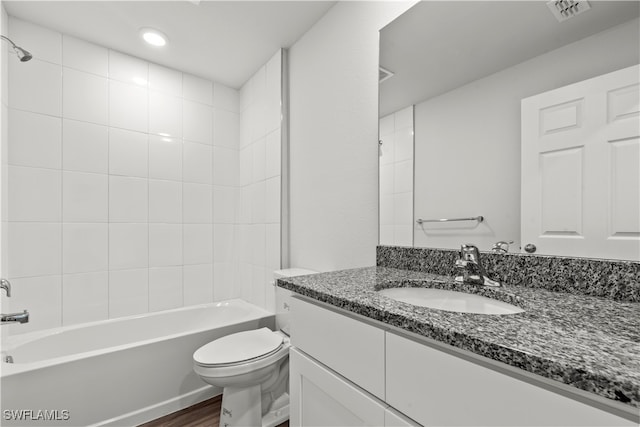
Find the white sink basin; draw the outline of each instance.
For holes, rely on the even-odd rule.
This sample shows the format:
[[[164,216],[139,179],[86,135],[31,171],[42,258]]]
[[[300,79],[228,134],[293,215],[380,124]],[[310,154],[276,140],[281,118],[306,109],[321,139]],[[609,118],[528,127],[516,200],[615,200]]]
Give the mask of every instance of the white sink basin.
[[[440,289],[409,287],[381,289],[378,293],[395,300],[413,305],[442,310],[456,312],[484,314],[513,314],[523,312],[523,309],[508,303],[496,300],[479,295]]]

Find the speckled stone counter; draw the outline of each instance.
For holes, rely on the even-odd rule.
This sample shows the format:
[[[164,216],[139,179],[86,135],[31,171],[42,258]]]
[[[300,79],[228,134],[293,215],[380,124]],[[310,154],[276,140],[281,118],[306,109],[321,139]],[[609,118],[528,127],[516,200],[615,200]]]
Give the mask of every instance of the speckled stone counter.
[[[369,267],[278,280],[278,286],[357,314],[379,321],[572,386],[640,409],[640,304],[567,292],[560,292],[526,286],[507,286],[493,290],[487,290],[471,285],[458,284],[449,276],[385,267]],[[517,305],[525,309],[523,313],[504,315],[490,315],[450,312],[420,307],[392,300],[377,293],[382,287],[425,286],[479,293]]]
[[[491,278],[504,284],[530,287],[577,294],[603,297],[628,302],[640,302],[640,261],[628,261],[512,253],[498,254],[482,251],[481,256],[482,263]],[[455,275],[455,262],[459,255],[459,251],[450,249],[420,248],[389,246],[378,246],[376,253],[376,265],[380,266],[445,275]]]

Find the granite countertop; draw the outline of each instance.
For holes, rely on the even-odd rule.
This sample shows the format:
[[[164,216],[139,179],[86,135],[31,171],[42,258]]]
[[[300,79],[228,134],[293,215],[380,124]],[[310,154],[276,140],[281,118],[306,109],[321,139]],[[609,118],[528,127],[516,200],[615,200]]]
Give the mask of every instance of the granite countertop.
[[[370,267],[302,276],[278,280],[278,286],[311,298],[474,353],[635,407],[640,407],[640,303],[620,302],[604,298],[557,292],[521,286],[506,286],[494,289],[456,283],[449,277],[414,271],[382,267]],[[517,314],[501,315],[490,315],[450,312],[416,306],[388,299],[375,291],[385,287],[412,286],[425,286],[425,281],[432,287],[478,293],[522,307],[525,311]]]

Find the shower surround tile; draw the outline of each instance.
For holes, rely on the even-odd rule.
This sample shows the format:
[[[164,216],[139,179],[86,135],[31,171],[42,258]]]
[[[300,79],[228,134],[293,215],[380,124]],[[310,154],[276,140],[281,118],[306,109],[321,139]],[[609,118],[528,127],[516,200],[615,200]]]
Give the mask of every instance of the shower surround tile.
[[[148,220],[148,180],[141,178],[109,176],[109,218],[110,222],[146,223]]]
[[[71,224],[63,224],[62,246],[62,270],[63,274],[67,274],[91,272],[106,271],[108,268],[108,224],[86,223],[73,223]]]
[[[62,214],[63,222],[108,222],[108,175],[99,174],[64,171],[62,177]]]
[[[64,67],[63,72],[63,116],[67,118],[82,121],[104,125],[108,125],[108,79],[100,76]]]
[[[183,170],[182,166],[183,146],[181,140],[158,136],[150,135],[149,140],[149,178],[178,181],[182,181],[182,174]]]
[[[167,94],[179,97],[183,96],[183,74],[179,71],[155,64],[151,63],[149,65],[149,88],[154,91],[162,92]]]
[[[183,100],[183,123],[184,139],[205,144],[213,145],[213,111],[210,106],[195,102]]]
[[[144,178],[148,177],[148,134],[113,128],[109,132],[109,174],[133,177],[140,177]]]
[[[239,126],[240,126],[238,113],[224,110],[225,109],[215,108],[213,114],[213,131],[212,136],[214,145],[221,147],[226,147],[236,149],[239,136]]]
[[[213,168],[213,156],[212,147],[206,144],[194,143],[185,141],[183,145],[183,182],[207,184],[212,184]]]
[[[68,35],[63,35],[62,42],[62,61],[65,66],[77,70],[105,77],[108,77],[109,51],[105,48]]]
[[[213,95],[213,85],[211,81],[191,75],[185,74],[183,77],[183,97],[189,100],[199,102],[210,106],[214,103],[212,101]]]
[[[209,224],[212,222],[213,214],[212,204],[213,198],[213,186],[207,184],[183,183],[183,217],[185,223],[192,223]]]
[[[149,179],[149,223],[181,223],[183,220],[182,204],[183,204],[183,184],[175,181],[159,180]]]
[[[62,298],[64,302],[62,312],[62,324],[67,325],[108,319],[108,272],[104,272],[64,275],[62,279]]]
[[[113,80],[117,80],[121,82],[130,83],[134,83],[142,87],[148,88],[149,68],[149,63],[141,59],[112,50],[109,50],[109,78]]]
[[[109,272],[109,293],[108,297],[109,309],[109,317],[112,318],[144,313],[148,312],[149,304],[149,269],[143,269],[113,270]]]
[[[149,269],[149,312],[158,311],[181,307],[183,304],[183,283],[182,266],[178,267],[173,267],[153,268]]]
[[[8,195],[9,221],[53,222],[61,220],[62,175],[60,170],[55,170],[14,166],[8,166],[8,172],[9,190]]]
[[[7,237],[3,252],[8,280],[19,283],[53,283],[50,278],[57,280],[56,322],[46,313],[46,322],[35,321],[36,308],[42,315],[43,292],[29,292],[23,306],[35,311],[29,327],[7,328],[13,334],[94,320],[82,304],[95,306],[100,316],[112,318],[235,297],[264,301],[267,271],[263,255],[252,262],[253,248],[238,244],[240,227],[266,226],[251,221],[265,219],[264,191],[249,191],[265,187],[265,169],[273,179],[280,176],[280,110],[281,52],[276,53],[244,87],[253,114],[241,114],[239,91],[209,80],[125,54],[8,16],[10,37],[17,37],[35,56],[25,65],[4,53],[6,72],[3,112],[3,132],[4,185],[5,209],[3,228]],[[261,130],[267,121],[273,129],[268,159],[264,145],[258,148],[258,161],[254,166],[252,156],[247,164],[249,177],[255,165],[259,181],[246,182],[247,206],[256,208],[244,223],[239,216],[239,141],[241,124],[260,141],[268,136]],[[68,280],[99,277],[94,299]],[[280,239],[271,235],[269,271],[279,267]],[[239,285],[239,259],[247,260],[243,267],[245,286]],[[271,202],[269,220],[277,223],[275,201]],[[108,277],[108,292],[105,292],[104,277]]]
[[[109,85],[109,125],[113,127],[141,132],[147,132],[149,124],[149,101],[148,90],[144,87],[133,84],[123,83],[114,80],[110,80]]]
[[[62,165],[61,153],[62,149],[62,123],[60,118],[12,109],[8,111],[10,125],[9,129],[8,162],[12,165],[60,169]]]
[[[8,246],[7,273],[8,279],[15,278],[60,275],[62,266],[62,223],[21,222],[9,222],[7,229],[8,233],[7,242]]]
[[[109,155],[109,127],[79,121],[62,119],[62,168],[67,171],[88,172],[99,173],[104,174],[108,173]]]
[[[8,73],[10,82],[9,87],[9,107],[21,110],[60,117],[62,110],[62,66],[40,60],[36,58],[29,61],[29,66],[25,68],[23,63],[13,60],[8,62],[9,71]]]
[[[160,92],[149,91],[149,133],[177,138],[181,138],[183,129],[182,104],[182,99],[178,97],[164,94]]]
[[[182,224],[149,224],[149,267],[179,266],[183,264],[182,237]]]

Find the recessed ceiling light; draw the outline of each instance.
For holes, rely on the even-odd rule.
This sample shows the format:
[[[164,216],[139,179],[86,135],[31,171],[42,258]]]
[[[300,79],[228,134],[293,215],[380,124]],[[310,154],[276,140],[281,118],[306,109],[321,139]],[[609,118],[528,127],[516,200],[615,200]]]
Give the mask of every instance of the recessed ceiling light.
[[[167,36],[158,30],[151,28],[143,28],[139,31],[142,37],[147,43],[151,45],[160,47],[166,45],[167,41]]]

